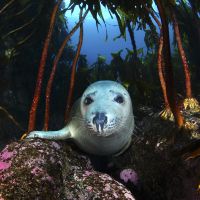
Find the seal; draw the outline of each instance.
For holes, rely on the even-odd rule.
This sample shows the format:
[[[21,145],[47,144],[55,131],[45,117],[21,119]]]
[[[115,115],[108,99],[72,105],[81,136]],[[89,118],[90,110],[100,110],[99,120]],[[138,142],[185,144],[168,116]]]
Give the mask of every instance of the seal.
[[[128,92],[122,85],[118,83],[113,81],[103,80],[104,81],[99,81],[92,84],[85,90],[81,98],[74,103],[70,116],[70,121],[65,127],[60,130],[56,131],[36,131],[30,132],[27,138],[44,138],[54,140],[64,140],[69,138],[73,139],[77,146],[82,150],[90,154],[106,156],[111,155],[118,155],[125,151],[130,145],[134,127],[134,118],[132,108],[132,104],[131,99]]]

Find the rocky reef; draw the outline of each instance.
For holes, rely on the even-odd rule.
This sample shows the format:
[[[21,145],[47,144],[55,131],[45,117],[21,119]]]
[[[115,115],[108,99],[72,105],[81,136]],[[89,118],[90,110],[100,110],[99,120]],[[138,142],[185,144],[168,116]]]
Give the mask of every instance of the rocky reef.
[[[112,178],[108,174],[99,172],[94,170],[88,157],[85,156],[74,151],[68,146],[57,142],[38,139],[35,140],[14,142],[6,146],[0,154],[0,200],[10,200],[14,199],[16,200],[35,199],[39,200],[52,199],[63,200],[67,199],[70,200],[97,199],[106,200],[110,199],[131,200],[135,199],[129,190],[123,185]]]

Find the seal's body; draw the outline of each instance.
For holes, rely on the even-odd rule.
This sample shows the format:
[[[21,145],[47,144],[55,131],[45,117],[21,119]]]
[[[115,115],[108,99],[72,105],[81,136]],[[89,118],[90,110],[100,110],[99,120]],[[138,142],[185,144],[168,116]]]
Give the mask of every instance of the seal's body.
[[[79,148],[88,153],[98,155],[109,155],[118,154],[122,152],[127,149],[131,141],[131,137],[133,132],[134,126],[134,119],[132,109],[132,105],[130,97],[126,89],[120,84],[116,82],[112,81],[99,81],[90,85],[85,91],[82,96],[74,105],[71,112],[71,117],[70,121],[63,129],[56,131],[34,131],[29,134],[26,138],[35,138],[35,137],[59,140],[59,139],[63,139],[72,138],[75,142]]]

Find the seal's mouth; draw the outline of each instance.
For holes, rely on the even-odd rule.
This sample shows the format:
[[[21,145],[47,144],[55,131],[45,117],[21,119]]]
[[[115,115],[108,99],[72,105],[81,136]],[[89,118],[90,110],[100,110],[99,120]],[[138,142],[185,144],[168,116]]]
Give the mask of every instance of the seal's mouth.
[[[107,132],[103,130],[104,131],[93,131],[92,133],[97,136],[100,137],[107,137],[114,134],[115,133],[110,131],[108,132]]]
[[[103,133],[104,132],[103,127],[104,129],[104,124],[102,123],[100,124],[96,124],[97,133],[98,132],[102,132]]]
[[[105,124],[101,123],[93,124],[95,123],[86,123],[86,126],[88,130],[88,132],[94,135],[101,137],[106,137],[112,135],[116,133],[118,129],[118,125],[114,123]]]
[[[88,132],[94,135],[100,136],[102,137],[106,137],[116,133],[120,127],[121,125],[121,119],[117,117],[111,119],[104,113],[99,113],[97,112],[95,116],[91,119],[86,120],[86,126],[88,130]]]

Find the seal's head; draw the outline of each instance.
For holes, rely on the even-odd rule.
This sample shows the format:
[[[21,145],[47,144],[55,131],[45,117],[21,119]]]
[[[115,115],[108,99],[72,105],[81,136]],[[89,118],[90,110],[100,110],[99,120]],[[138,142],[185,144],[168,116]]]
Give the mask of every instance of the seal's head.
[[[92,84],[86,89],[81,98],[81,106],[80,104],[82,118],[84,119],[86,126],[90,133],[99,136],[108,136],[114,134],[119,130],[123,129],[127,124],[126,122],[132,115],[132,105],[130,97],[126,89],[120,84],[116,82],[112,81],[99,81]]]

